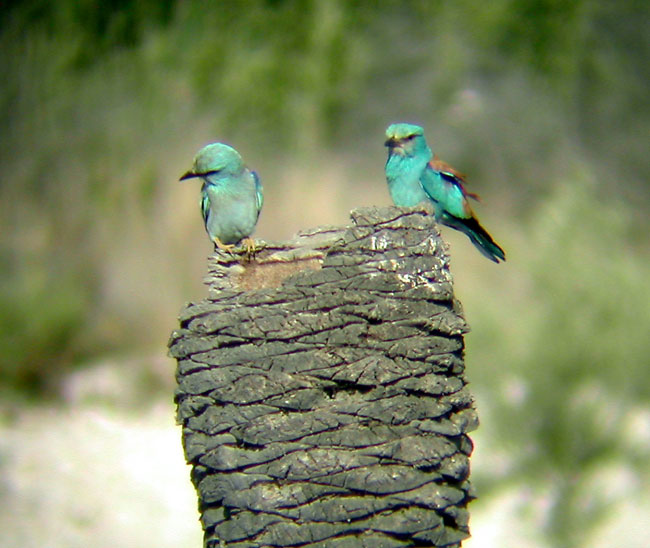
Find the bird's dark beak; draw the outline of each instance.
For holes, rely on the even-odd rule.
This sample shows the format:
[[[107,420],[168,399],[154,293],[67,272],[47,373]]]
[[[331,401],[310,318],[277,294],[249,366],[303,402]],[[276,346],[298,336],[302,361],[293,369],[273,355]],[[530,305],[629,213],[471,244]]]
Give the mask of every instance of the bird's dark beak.
[[[183,181],[191,178],[195,178],[199,176],[199,175],[190,170],[190,171],[187,172],[180,177],[179,181]]]
[[[384,144],[385,146],[390,148],[394,148],[399,145],[399,141],[396,139],[392,137],[388,139],[387,139]]]

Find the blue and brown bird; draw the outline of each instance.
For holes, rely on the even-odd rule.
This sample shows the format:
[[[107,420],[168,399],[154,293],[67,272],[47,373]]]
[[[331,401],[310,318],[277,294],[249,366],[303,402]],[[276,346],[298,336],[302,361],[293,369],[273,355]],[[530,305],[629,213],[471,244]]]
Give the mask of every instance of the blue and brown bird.
[[[244,166],[241,156],[234,148],[222,143],[212,143],[201,149],[194,158],[192,169],[180,177],[181,181],[193,178],[200,178],[203,182],[201,189],[201,210],[206,230],[210,239],[217,248],[227,251],[232,251],[235,245],[243,240],[249,254],[255,251],[255,243],[250,237],[254,230],[263,204],[263,189],[258,175]]]
[[[404,123],[397,123],[389,126],[386,131],[388,154],[385,170],[390,194],[395,206],[410,207],[422,202],[433,203],[436,221],[464,233],[484,256],[497,263],[501,260],[505,261],[505,252],[480,224],[469,203],[468,198],[479,200],[477,195],[466,191],[465,186],[465,176],[441,160],[433,154],[426,141],[423,130],[420,126]]]

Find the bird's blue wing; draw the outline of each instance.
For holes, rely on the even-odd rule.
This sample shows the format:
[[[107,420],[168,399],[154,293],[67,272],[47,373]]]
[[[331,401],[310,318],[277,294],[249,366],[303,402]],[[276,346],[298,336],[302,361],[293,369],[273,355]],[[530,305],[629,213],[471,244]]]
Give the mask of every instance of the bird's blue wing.
[[[263,196],[263,187],[260,179],[258,175],[255,171],[251,171],[252,175],[254,179],[255,184],[256,196],[256,201],[258,213],[262,208],[264,199]]]
[[[488,258],[497,263],[501,260],[505,260],[505,253],[502,249],[479,223],[468,202],[467,197],[479,198],[476,196],[466,192],[463,185],[464,181],[463,176],[457,173],[452,169],[436,169],[435,165],[430,164],[426,168],[420,179],[425,192],[437,201],[436,206],[436,218],[445,225],[449,226],[466,234],[481,253]]]
[[[436,212],[439,217],[443,212],[458,218],[467,218],[472,216],[471,209],[466,199],[462,183],[453,173],[445,171],[438,171],[428,164],[423,172],[420,181],[425,191],[430,198],[439,205],[441,209],[440,213]]]
[[[205,226],[208,227],[208,221],[210,213],[210,199],[208,193],[204,190],[202,190],[201,195],[201,211]]]

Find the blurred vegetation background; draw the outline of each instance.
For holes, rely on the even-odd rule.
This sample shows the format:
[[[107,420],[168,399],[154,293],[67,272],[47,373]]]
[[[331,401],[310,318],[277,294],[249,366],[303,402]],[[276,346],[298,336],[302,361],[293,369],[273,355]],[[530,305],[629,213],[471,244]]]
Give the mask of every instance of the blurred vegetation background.
[[[174,363],[162,356],[182,302],[203,297],[201,281],[210,247],[198,211],[198,185],[176,181],[201,146],[216,139],[232,144],[264,180],[265,204],[256,237],[283,240],[302,227],[346,222],[350,208],[390,203],[383,174],[385,126],[400,120],[422,124],[434,151],[469,176],[469,185],[485,199],[477,208],[481,220],[509,255],[507,264],[489,265],[462,236],[447,231],[457,291],[474,331],[467,337],[468,377],[477,396],[482,425],[475,437],[474,480],[478,487],[474,531],[497,506],[513,509],[496,546],[645,546],[637,533],[623,543],[614,531],[637,531],[639,506],[648,508],[650,433],[650,243],[648,238],[650,102],[650,3],[639,0],[496,0],[483,4],[467,0],[266,0],[232,1],[110,0],[4,1],[0,14],[0,115],[2,179],[0,185],[0,390],[6,422],[21,406],[70,404],[70,379],[108,362],[130,386],[109,383],[102,396],[116,405],[171,399]]]

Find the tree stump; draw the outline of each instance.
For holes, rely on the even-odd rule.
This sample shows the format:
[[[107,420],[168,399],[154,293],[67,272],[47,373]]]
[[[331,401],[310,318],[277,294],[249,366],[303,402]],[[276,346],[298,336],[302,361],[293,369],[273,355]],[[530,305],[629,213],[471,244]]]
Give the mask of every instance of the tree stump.
[[[473,497],[468,477],[472,443],[467,435],[479,422],[464,378],[463,335],[468,328],[453,292],[447,256],[430,212],[424,205],[413,208],[364,208],[353,211],[351,227],[321,228],[302,233],[290,243],[268,244],[251,260],[218,251],[209,261],[209,299],[185,307],[180,316],[181,328],[171,334],[170,354],[178,360],[176,399],[186,458],[193,467],[191,477],[198,492],[205,547],[387,547],[420,546],[457,547],[469,536],[467,504]]]

